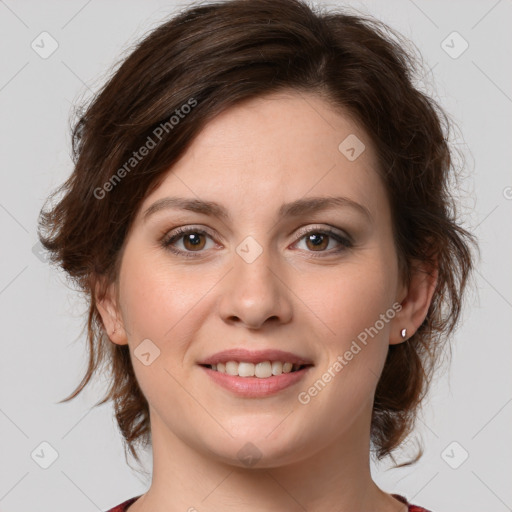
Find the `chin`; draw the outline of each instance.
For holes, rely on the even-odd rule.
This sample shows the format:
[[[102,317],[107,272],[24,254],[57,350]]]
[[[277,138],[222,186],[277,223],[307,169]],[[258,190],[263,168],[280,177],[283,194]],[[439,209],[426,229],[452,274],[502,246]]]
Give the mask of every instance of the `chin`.
[[[258,469],[278,467],[300,461],[307,456],[305,449],[307,445],[311,449],[311,443],[305,443],[303,437],[299,439],[291,439],[289,430],[275,428],[283,420],[282,416],[279,421],[251,424],[245,432],[239,425],[237,435],[221,441],[209,447],[210,451],[224,463],[242,468],[253,468]]]

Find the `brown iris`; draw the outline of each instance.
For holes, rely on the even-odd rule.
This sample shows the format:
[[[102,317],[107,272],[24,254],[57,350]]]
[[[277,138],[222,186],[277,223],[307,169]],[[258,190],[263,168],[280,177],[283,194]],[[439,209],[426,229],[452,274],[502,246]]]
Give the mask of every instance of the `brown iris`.
[[[184,247],[188,250],[193,250],[191,251],[199,250],[203,249],[205,244],[204,235],[199,233],[189,233],[183,236],[184,240]],[[203,243],[201,243],[200,237],[203,237]],[[190,243],[190,247],[186,246]]]
[[[329,237],[328,235],[317,233],[319,234],[310,234],[306,236],[306,243],[308,244],[308,248],[312,248],[310,247],[309,246],[309,242],[312,242],[314,248],[319,249],[317,248],[323,249],[327,247],[328,245],[328,241]],[[327,245],[323,246],[322,247],[322,243],[327,241]],[[319,237],[323,237],[322,238],[320,242]]]

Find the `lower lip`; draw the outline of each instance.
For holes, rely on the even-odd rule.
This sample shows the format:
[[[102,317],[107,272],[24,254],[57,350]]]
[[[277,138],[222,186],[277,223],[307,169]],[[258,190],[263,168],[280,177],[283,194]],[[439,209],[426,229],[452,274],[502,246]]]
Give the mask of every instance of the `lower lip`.
[[[206,367],[201,366],[214,382],[239,396],[246,397],[265,397],[276,393],[297,383],[304,378],[311,366],[308,366],[300,370],[266,378],[233,376],[228,374],[219,372]]]

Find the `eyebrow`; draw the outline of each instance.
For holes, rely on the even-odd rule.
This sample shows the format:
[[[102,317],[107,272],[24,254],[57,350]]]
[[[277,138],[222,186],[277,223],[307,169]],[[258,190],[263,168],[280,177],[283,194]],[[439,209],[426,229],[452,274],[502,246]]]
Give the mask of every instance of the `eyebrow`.
[[[348,207],[358,211],[372,221],[372,217],[369,210],[365,206],[346,197],[309,197],[283,204],[280,208],[278,214],[279,218],[295,217],[335,208]],[[166,197],[158,200],[146,209],[143,215],[144,222],[152,215],[157,212],[166,209],[181,209],[211,216],[224,220],[229,220],[230,216],[226,208],[216,202],[180,197]]]

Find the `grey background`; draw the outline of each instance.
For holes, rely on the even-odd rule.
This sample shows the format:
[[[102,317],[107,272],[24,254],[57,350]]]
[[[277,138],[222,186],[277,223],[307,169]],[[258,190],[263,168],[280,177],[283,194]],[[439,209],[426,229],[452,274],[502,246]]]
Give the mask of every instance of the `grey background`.
[[[1,164],[0,215],[1,229],[0,306],[2,331],[0,373],[0,511],[102,511],[145,491],[150,484],[127,466],[110,405],[91,408],[102,395],[103,383],[98,380],[76,399],[63,405],[57,403],[74,389],[86,368],[85,338],[81,334],[86,306],[61,275],[34,253],[37,215],[46,196],[69,175],[71,169],[68,121],[71,106],[99,89],[110,67],[130,45],[177,8],[171,1],[0,1],[0,116]],[[460,510],[471,512],[512,510],[511,464],[512,456],[511,316],[512,302],[511,240],[512,178],[510,171],[512,156],[512,77],[511,52],[512,0],[466,1],[387,0],[344,3],[389,23],[416,44],[424,57],[426,88],[450,113],[460,129],[453,142],[466,154],[467,176],[460,189],[466,226],[479,237],[482,255],[461,327],[454,338],[452,368],[440,377],[432,389],[416,430],[425,445],[425,455],[412,467],[392,470],[387,463],[371,467],[376,481],[385,491],[403,493],[409,500],[437,512]],[[57,51],[44,60],[30,45],[45,30],[59,43]],[[467,50],[455,60],[440,45],[455,30],[470,44]],[[52,466],[42,469],[31,455],[44,440],[59,454]],[[470,456],[456,470],[449,466],[460,462],[464,449]],[[461,40],[448,41],[455,51],[460,48]],[[146,468],[151,470],[151,456],[147,453]],[[454,440],[459,444],[444,451]]]

